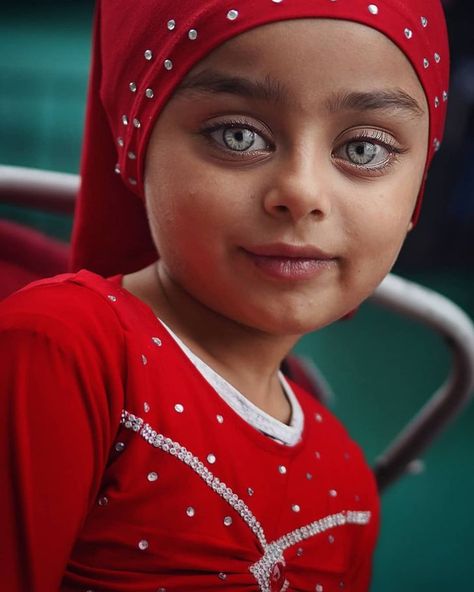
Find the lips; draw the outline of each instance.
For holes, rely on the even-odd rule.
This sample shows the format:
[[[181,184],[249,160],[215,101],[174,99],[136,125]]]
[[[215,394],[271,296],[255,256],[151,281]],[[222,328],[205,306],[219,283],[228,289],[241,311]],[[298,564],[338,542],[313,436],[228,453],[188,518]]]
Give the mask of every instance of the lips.
[[[252,246],[243,250],[248,258],[256,267],[267,275],[276,279],[295,281],[300,280],[310,279],[334,267],[338,258],[314,246],[308,245],[297,245],[282,243],[275,244]]]

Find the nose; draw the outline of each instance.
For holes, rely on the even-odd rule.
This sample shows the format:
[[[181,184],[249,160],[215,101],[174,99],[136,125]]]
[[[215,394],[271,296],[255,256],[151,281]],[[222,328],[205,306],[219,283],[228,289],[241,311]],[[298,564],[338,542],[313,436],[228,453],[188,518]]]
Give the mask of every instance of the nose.
[[[266,212],[273,217],[291,219],[294,223],[308,217],[321,220],[330,215],[332,203],[326,169],[323,162],[317,162],[317,156],[313,154],[304,155],[300,153],[279,162],[275,166],[275,171],[263,199],[263,206]]]

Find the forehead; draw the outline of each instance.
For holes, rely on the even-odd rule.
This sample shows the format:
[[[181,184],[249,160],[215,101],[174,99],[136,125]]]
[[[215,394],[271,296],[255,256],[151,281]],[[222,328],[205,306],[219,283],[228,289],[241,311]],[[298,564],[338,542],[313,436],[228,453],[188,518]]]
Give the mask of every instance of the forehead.
[[[184,85],[195,76],[207,71],[213,71],[256,79],[268,76],[280,82],[282,91],[286,91],[295,98],[302,93],[311,93],[315,98],[330,87],[332,91],[346,90],[366,92],[371,89],[396,88],[401,89],[411,95],[424,107],[426,103],[423,89],[412,66],[404,54],[393,42],[380,32],[365,25],[344,20],[312,18],[275,22],[258,27],[241,34],[224,43],[194,67],[184,81]]]

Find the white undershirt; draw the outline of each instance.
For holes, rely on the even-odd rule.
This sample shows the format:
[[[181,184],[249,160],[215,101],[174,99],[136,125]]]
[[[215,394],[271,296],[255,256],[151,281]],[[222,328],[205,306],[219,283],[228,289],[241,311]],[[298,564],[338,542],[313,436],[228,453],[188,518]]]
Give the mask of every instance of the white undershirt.
[[[279,381],[291,407],[291,418],[289,426],[271,416],[258,407],[190,350],[182,341],[164,322],[159,319],[163,325],[195,367],[223,400],[243,419],[256,429],[275,440],[289,446],[293,446],[301,439],[304,423],[304,416],[300,405],[292,389],[281,372],[278,373]]]

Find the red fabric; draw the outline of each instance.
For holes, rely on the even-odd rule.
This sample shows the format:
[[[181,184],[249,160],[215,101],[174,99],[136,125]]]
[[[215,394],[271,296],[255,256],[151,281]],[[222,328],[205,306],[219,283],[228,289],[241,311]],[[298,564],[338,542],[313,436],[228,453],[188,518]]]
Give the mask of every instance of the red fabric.
[[[294,18],[321,17],[350,20],[368,25],[382,32],[400,47],[412,64],[425,91],[430,111],[429,149],[426,171],[443,136],[449,73],[449,51],[443,12],[439,0],[376,0],[373,4],[363,0],[283,0],[279,2],[268,0],[205,0],[155,1],[105,0],[98,3],[94,39],[93,63],[88,102],[86,132],[82,165],[82,180],[73,239],[73,269],[86,267],[105,275],[135,271],[157,257],[148,229],[143,204],[135,195],[143,196],[143,169],[147,144],[153,125],[173,91],[193,65],[220,44],[238,34],[262,24]],[[229,21],[228,11],[238,9],[238,17]],[[187,33],[193,28],[198,36],[191,40]],[[171,70],[164,66],[166,60],[172,61]],[[153,91],[153,98],[147,98],[146,89]],[[414,221],[418,217],[422,188]],[[121,176],[113,174],[117,163]],[[129,83],[135,83],[136,92],[130,90]],[[140,127],[133,125],[135,119]]]
[[[350,517],[349,511],[371,511],[369,524],[325,524],[318,535],[288,539],[288,549],[270,558],[268,576],[272,590],[282,590],[287,579],[292,591],[323,589],[367,592],[378,524],[378,503],[374,479],[359,450],[327,410],[295,386],[306,420],[301,442],[291,447],[283,446],[258,432],[233,412],[200,375],[148,307],[120,287],[87,271],[35,283],[5,301],[0,316],[0,504],[2,589],[12,592],[92,591],[139,592],[206,590],[261,590],[249,568],[262,558],[265,546],[233,507],[189,466],[174,440],[193,454],[241,499],[260,523],[268,543],[314,521],[345,511],[343,522]],[[134,426],[134,422],[120,426],[122,408],[147,421],[155,431],[171,439],[168,449],[152,446]],[[177,402],[183,406],[182,414],[174,410]],[[185,511],[194,507],[193,517]]]

